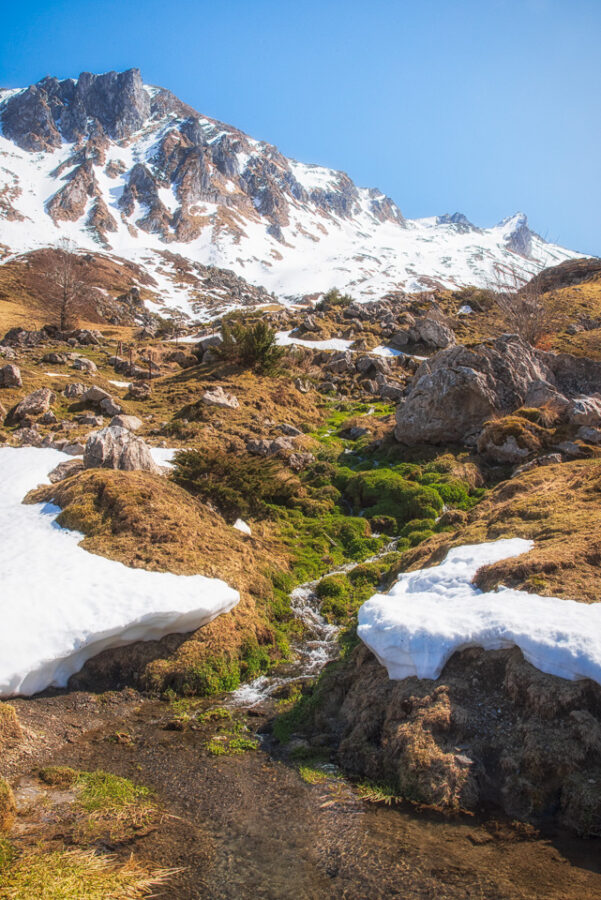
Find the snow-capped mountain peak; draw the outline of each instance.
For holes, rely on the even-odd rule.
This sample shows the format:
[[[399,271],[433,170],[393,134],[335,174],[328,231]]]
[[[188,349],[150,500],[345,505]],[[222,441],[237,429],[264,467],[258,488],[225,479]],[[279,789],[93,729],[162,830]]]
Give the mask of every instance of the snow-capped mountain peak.
[[[165,250],[199,263],[230,269],[253,284],[261,285],[285,298],[317,293],[336,286],[366,300],[394,290],[415,291],[437,286],[488,285],[516,268],[526,279],[544,267],[578,255],[543,241],[528,228],[526,217],[520,212],[490,229],[477,228],[461,213],[406,221],[397,205],[380,190],[357,187],[346,173],[286,158],[273,146],[200,114],[165,89],[145,84],[137,68],[118,73],[82,74],[76,79],[45,78],[28,88],[0,91],[0,243],[15,253],[54,243],[65,235],[82,248],[106,251],[142,264],[158,276],[165,271]],[[168,303],[174,285],[165,278],[162,283]],[[175,302],[184,303],[181,287]]]

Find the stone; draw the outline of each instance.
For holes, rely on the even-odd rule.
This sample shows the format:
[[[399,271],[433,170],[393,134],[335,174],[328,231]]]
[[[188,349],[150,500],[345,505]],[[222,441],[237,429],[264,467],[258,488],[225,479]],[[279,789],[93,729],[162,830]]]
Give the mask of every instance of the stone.
[[[86,385],[79,383],[69,383],[65,388],[63,392],[65,397],[68,399],[77,399],[82,398],[85,393],[87,389]]]
[[[8,364],[7,365],[0,367],[0,387],[6,388],[13,387],[22,387],[22,380],[20,370],[15,364]]]
[[[104,421],[102,416],[89,414],[85,414],[77,417],[78,424],[93,427],[98,428],[102,427]]]
[[[14,360],[18,357],[14,349],[8,346],[0,345],[0,358],[8,360]]]
[[[527,448],[523,448],[518,445],[516,438],[512,435],[506,436],[502,444],[495,444],[489,432],[486,428],[481,434],[478,440],[478,452],[498,464],[516,464],[524,461],[528,456],[530,452]]]
[[[72,456],[80,456],[84,454],[85,447],[82,443],[78,442],[71,443],[65,443],[62,448],[62,452]]]
[[[166,357],[167,361],[176,363],[182,368],[189,368],[198,364],[198,360],[197,357],[182,350],[174,350]]]
[[[235,409],[239,407],[239,403],[236,397],[232,394],[226,393],[220,385],[207,391],[202,395],[202,402],[207,405],[212,406]]]
[[[434,357],[422,363],[415,375],[402,402],[397,409],[395,437],[402,444],[461,442],[480,431],[484,422],[498,414],[507,414],[522,406],[530,387],[535,383],[545,382],[551,389],[556,388],[554,376],[547,363],[547,354],[539,354],[516,335],[503,335],[492,342],[471,348],[458,346],[439,351]]]
[[[160,469],[153,459],[149,448],[145,442],[126,428],[115,426],[110,426],[89,436],[85,446],[84,455],[84,467],[89,468],[99,467],[126,470],[143,470],[159,474]]]
[[[122,407],[110,396],[101,400],[99,405],[102,412],[106,415],[112,417],[119,415],[122,411]]]
[[[68,358],[66,354],[59,353],[55,352],[51,352],[44,355],[41,362],[57,365],[61,365],[68,362]]]
[[[47,412],[56,399],[54,392],[47,388],[41,388],[31,393],[20,402],[14,410],[12,415],[14,419],[18,421],[31,416],[35,417],[43,414]]]
[[[601,397],[585,396],[573,399],[568,410],[568,420],[571,424],[587,426],[598,426],[601,422]]]
[[[312,385],[307,379],[303,379],[299,377],[297,377],[294,382],[294,384],[297,390],[302,393],[308,393],[311,389]]]
[[[97,373],[98,370],[96,364],[91,360],[84,357],[77,357],[73,362],[73,368],[93,374]]]
[[[127,397],[130,399],[142,401],[146,400],[150,396],[151,390],[150,386],[145,382],[138,384],[131,384],[128,390]]]
[[[95,386],[85,388],[85,389],[81,396],[82,402],[91,405],[98,406],[106,399],[112,399],[110,394],[105,389]]]
[[[601,444],[601,428],[597,428],[588,426],[581,426],[576,433],[576,438],[583,441],[583,442],[595,444]]]
[[[117,414],[111,420],[110,425],[111,427],[115,426],[125,428],[130,431],[138,431],[143,425],[143,421],[136,416],[123,414]]]
[[[41,416],[39,420],[39,424],[46,425],[50,425],[57,424],[58,420],[56,416],[52,410],[49,410]]]
[[[274,426],[279,430],[285,435],[292,437],[297,437],[302,435],[303,433],[301,430],[291,425],[285,423],[281,423]]]
[[[426,345],[439,349],[443,349],[455,344],[456,342],[454,333],[451,328],[436,318],[427,316],[416,323],[419,340]]]
[[[310,465],[315,462],[315,458],[313,454],[309,452],[294,452],[289,455],[286,461],[289,468],[297,472],[303,471],[305,469]]]

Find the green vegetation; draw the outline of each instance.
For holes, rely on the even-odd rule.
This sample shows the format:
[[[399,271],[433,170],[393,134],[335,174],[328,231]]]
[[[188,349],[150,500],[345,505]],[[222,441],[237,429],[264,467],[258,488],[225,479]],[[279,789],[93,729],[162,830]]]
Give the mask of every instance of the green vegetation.
[[[129,780],[101,770],[91,772],[80,772],[77,778],[77,783],[80,788],[79,803],[87,812],[104,811],[112,811],[141,804],[144,806],[155,805],[151,799],[151,792],[147,787],[135,784]]]
[[[325,293],[320,301],[316,304],[315,309],[318,312],[323,312],[335,308],[343,308],[348,306],[353,302],[353,298],[347,294],[341,294],[337,288],[332,288]]]
[[[276,332],[268,325],[260,320],[253,324],[244,325],[233,317],[225,321],[221,328],[222,344],[212,349],[223,359],[234,364],[247,368],[251,368],[262,374],[274,373],[286,351],[285,347],[279,347],[276,342]]]
[[[176,454],[173,478],[176,482],[205,501],[211,501],[228,518],[234,520],[239,517],[263,518],[272,514],[271,506],[289,505],[298,488],[298,479],[274,460],[260,459],[249,454],[226,454],[215,451],[187,450]]]
[[[382,803],[389,805],[399,803],[402,799],[394,786],[386,783],[380,783],[369,781],[357,783],[356,789],[360,797],[364,800],[371,803]]]
[[[205,743],[205,749],[213,756],[236,755],[259,748],[259,741],[251,734],[250,730],[242,719],[237,720],[231,720],[228,726],[223,726]]]

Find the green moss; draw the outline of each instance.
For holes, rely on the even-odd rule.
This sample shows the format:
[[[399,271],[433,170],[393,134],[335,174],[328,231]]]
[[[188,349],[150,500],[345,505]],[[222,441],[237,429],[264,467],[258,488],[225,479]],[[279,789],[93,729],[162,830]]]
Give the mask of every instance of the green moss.
[[[443,501],[438,492],[431,487],[414,483],[402,475],[390,469],[377,469],[354,474],[348,481],[344,489],[345,495],[352,504],[356,512],[363,509],[368,517],[390,516],[395,519],[399,533],[404,524],[413,519],[435,519],[442,509]]]
[[[240,660],[216,656],[200,663],[192,666],[187,670],[182,690],[185,695],[208,696],[236,689],[240,684]]]

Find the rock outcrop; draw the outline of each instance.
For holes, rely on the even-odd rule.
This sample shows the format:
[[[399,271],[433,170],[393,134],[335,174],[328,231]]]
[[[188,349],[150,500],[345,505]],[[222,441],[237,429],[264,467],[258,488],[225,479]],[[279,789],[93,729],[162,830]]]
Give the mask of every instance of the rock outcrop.
[[[159,474],[161,469],[154,461],[146,443],[127,429],[119,426],[110,426],[90,435],[85,446],[84,457],[84,467],[89,468],[108,468],[126,470],[143,470]]]
[[[508,414],[523,405],[540,406],[550,402],[565,409],[569,406],[568,396],[591,394],[601,389],[601,363],[564,354],[555,354],[537,351],[515,335],[503,335],[495,340],[472,348],[457,346],[440,352],[420,366],[397,410],[395,436],[399,442],[406,444],[462,442],[477,434],[485,421],[495,416]],[[587,399],[589,411],[594,403]],[[593,424],[583,420],[578,424]]]

